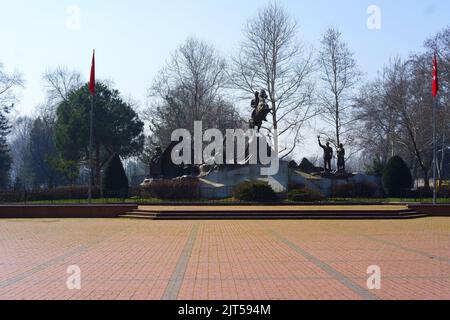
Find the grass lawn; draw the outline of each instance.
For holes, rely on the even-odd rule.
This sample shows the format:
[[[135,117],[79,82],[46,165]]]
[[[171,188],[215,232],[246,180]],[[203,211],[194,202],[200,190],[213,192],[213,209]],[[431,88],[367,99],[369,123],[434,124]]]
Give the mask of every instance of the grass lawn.
[[[207,204],[211,205],[218,204],[239,204],[239,201],[230,198],[218,200],[165,200],[153,198],[143,199],[145,198],[129,198],[125,199],[119,198],[108,198],[94,199],[91,201],[95,204],[116,204],[120,203],[125,204],[190,204],[188,203],[197,204]],[[354,204],[385,203],[418,203],[431,204],[433,199],[429,198],[383,198],[333,198],[321,203],[327,204],[332,203],[343,204],[350,203]],[[33,201],[27,202],[27,204],[88,204],[88,199],[67,199],[65,200],[55,200]],[[437,203],[444,204],[450,204],[450,198],[439,198]],[[280,202],[280,204],[286,204],[295,203],[286,200]]]
[[[433,204],[433,198],[381,198],[377,199],[371,198],[355,198],[351,199],[347,198],[336,198],[332,199],[329,199],[329,202],[348,203],[416,203]],[[450,198],[437,198],[437,202],[441,204],[450,204]]]

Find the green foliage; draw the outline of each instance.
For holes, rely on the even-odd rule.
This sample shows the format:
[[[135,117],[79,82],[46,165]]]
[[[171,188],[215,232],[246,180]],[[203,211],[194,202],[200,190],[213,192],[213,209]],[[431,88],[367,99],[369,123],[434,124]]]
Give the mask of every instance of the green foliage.
[[[305,188],[296,189],[292,190],[288,193],[288,200],[294,202],[316,202],[321,201],[325,199],[325,196],[320,192],[315,190],[309,189],[305,187]]]
[[[102,181],[102,188],[103,192],[106,197],[120,197],[127,198],[129,183],[123,166],[118,154],[115,154],[111,159],[106,166],[104,173]]]
[[[382,181],[384,190],[387,195],[391,197],[400,197],[404,195],[409,192],[413,184],[411,172],[410,171],[401,157],[396,156],[390,159],[384,171]]]
[[[376,157],[373,161],[372,164],[366,166],[365,169],[367,175],[382,177],[385,169],[386,165],[380,157]]]
[[[276,194],[272,188],[268,183],[257,181],[259,182],[253,182],[247,181],[249,182],[243,182],[236,186],[233,192],[233,198],[243,201],[256,202],[275,202],[278,200]]]
[[[196,200],[200,199],[199,179],[194,178],[178,178],[180,179],[168,180],[157,180],[153,181],[148,185],[142,188],[143,198],[155,198],[165,200]]]
[[[79,176],[79,163],[76,161],[70,160],[66,160],[61,158],[57,158],[52,161],[53,164],[56,170],[72,185],[73,185]]]
[[[99,81],[96,85],[96,92],[94,110],[94,141],[97,176],[103,163],[116,153],[125,158],[134,155],[139,155],[143,148],[144,142],[144,136],[143,131],[144,125],[130,104],[123,101],[118,90],[111,89]],[[61,154],[63,159],[80,162],[89,158],[88,148],[89,144],[91,96],[87,84],[81,88],[71,93],[66,101],[62,102],[57,108],[57,121],[55,131],[56,145]]]
[[[351,183],[334,186],[332,189],[332,194],[334,198],[371,198],[375,197],[377,190],[377,186],[371,183],[358,182],[356,183]]]
[[[33,185],[45,185],[51,189],[63,179],[57,169],[56,162],[57,157],[58,157],[54,139],[54,123],[42,118],[37,118],[34,122],[30,133],[30,137],[28,149],[29,154],[27,158],[27,165],[33,174]]]
[[[83,200],[87,201],[88,193],[88,187],[58,187],[51,190],[30,190],[18,189],[13,191],[7,192],[0,192],[0,202],[7,203],[14,203],[37,202],[41,201],[46,202],[58,201],[67,202],[70,200]],[[96,199],[100,198],[101,196],[100,190],[97,188],[93,188],[92,192],[93,194],[93,198]],[[74,201],[73,203],[78,203]]]

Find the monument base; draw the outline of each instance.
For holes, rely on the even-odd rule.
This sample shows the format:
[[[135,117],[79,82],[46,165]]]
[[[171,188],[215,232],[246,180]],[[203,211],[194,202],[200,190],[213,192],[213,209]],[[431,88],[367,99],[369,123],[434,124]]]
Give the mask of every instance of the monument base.
[[[260,165],[225,165],[207,172],[202,172],[199,176],[201,197],[207,199],[222,199],[231,197],[234,189],[240,183],[247,181],[263,181],[268,183],[276,193],[284,193],[288,192],[289,176],[288,162],[280,160],[278,174],[271,176],[261,174],[261,170],[268,167]]]
[[[313,190],[321,192],[325,196],[330,198],[333,194],[333,189],[340,186],[360,184],[365,184],[372,185],[376,189],[374,197],[382,197],[383,193],[381,179],[378,177],[361,174],[337,173],[339,174],[329,173],[314,173],[310,174],[291,169],[289,179],[290,183],[296,185],[300,185]]]

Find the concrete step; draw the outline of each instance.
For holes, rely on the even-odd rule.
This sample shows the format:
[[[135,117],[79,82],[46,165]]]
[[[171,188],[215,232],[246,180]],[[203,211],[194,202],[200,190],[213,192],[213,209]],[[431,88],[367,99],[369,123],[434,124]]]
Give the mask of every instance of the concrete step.
[[[208,211],[200,210],[196,211],[191,209],[187,210],[149,210],[137,209],[130,212],[129,213],[141,215],[141,214],[146,215],[146,214],[155,215],[225,215],[229,216],[246,214],[247,215],[256,215],[279,214],[286,215],[309,214],[349,215],[365,215],[367,214],[372,215],[376,214],[383,215],[389,215],[393,214],[398,215],[407,215],[415,211],[410,209],[396,210],[350,210],[346,211],[326,210],[276,210],[248,210],[244,209],[240,210],[212,210]]]
[[[396,212],[345,212],[304,212],[280,213],[268,212],[264,213],[244,212],[220,213],[222,212],[205,212],[201,213],[191,212],[166,212],[162,213],[152,212],[147,212],[141,210],[128,213],[120,216],[121,218],[136,219],[165,220],[256,220],[278,220],[301,219],[416,219],[428,216],[411,210]]]
[[[121,218],[134,219],[161,220],[387,220],[414,219],[423,218],[427,216],[419,214],[418,215],[402,216],[355,216],[349,217],[339,216],[341,217],[333,216],[266,216],[262,217],[248,216],[228,217],[222,216],[164,216],[155,216],[157,217],[145,216],[127,215],[121,216]]]

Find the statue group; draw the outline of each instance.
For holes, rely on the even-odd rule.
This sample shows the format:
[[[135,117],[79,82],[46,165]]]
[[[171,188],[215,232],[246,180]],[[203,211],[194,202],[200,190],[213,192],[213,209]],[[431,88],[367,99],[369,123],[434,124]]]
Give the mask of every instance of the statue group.
[[[332,172],[332,167],[331,163],[333,158],[333,148],[331,147],[329,142],[327,142],[325,146],[321,143],[321,139],[319,135],[318,138],[319,146],[323,149],[324,153],[324,168],[325,172]],[[343,144],[341,143],[338,148],[337,151],[337,173],[345,173],[346,169],[345,162],[345,149]]]
[[[150,179],[158,179],[171,178],[179,175],[194,174],[195,170],[194,166],[186,166],[182,167],[173,165],[168,157],[169,157],[176,142],[173,142],[164,152],[160,146],[156,147],[150,162]],[[257,128],[258,133],[262,127],[263,122],[267,121],[267,117],[272,110],[270,108],[267,102],[269,98],[265,90],[264,89],[254,93],[254,97],[251,101],[252,113],[250,123],[250,128]],[[332,163],[334,152],[329,142],[324,145],[322,144],[320,136],[318,137],[319,146],[323,149],[324,166],[324,170],[327,174],[332,172]],[[340,144],[337,149],[337,169],[336,173],[345,173],[346,169],[345,158],[345,150],[343,144]]]

